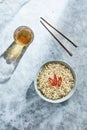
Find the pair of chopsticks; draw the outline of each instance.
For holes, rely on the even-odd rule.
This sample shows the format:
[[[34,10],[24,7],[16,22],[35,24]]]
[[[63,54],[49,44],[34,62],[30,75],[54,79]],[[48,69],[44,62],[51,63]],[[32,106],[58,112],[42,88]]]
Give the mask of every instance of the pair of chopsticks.
[[[48,29],[46,25],[42,22],[43,21],[56,31],[57,32],[70,42],[71,42],[74,47],[78,47],[74,41],[73,41],[64,34],[59,30],[57,29],[43,18],[41,17],[40,16],[41,20],[43,20],[39,22],[41,22],[41,23],[48,31],[56,40],[57,42],[58,40],[58,44],[59,42],[61,46],[67,51],[70,56],[72,56],[73,55],[69,49],[61,42],[59,38],[58,38]]]

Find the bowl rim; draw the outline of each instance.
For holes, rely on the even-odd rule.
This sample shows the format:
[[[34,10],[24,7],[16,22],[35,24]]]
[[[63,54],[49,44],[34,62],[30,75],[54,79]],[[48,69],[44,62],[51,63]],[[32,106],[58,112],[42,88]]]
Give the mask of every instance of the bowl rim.
[[[59,61],[55,60],[57,61],[49,61],[43,64],[38,71],[35,78],[34,83],[35,89],[38,95],[44,100],[51,103],[60,103],[65,101],[69,99],[74,93],[76,89],[76,75],[74,71],[70,65],[63,61]],[[38,90],[37,81],[37,80],[39,73],[41,70],[45,65],[49,64],[50,63],[59,63],[66,66],[67,67],[71,70],[73,76],[75,81],[74,82],[74,86],[70,92],[65,96],[62,98],[54,100],[46,98],[43,94],[40,94],[42,93]]]

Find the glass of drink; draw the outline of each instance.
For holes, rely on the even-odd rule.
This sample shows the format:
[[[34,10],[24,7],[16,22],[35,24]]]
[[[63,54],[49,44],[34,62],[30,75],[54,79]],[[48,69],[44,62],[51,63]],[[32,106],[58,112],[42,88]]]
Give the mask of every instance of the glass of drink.
[[[14,40],[13,42],[7,49],[0,57],[0,83],[4,83],[10,79],[11,77],[11,76],[16,68],[20,60],[27,48],[32,42],[34,38],[34,34],[33,32],[29,27],[25,26],[21,26],[17,28],[14,33]]]

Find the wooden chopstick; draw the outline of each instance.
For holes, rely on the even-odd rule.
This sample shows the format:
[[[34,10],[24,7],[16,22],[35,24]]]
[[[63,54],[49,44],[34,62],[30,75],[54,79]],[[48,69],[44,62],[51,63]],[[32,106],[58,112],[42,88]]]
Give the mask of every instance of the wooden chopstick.
[[[60,44],[68,53],[71,57],[73,55],[68,48],[66,48],[64,44],[51,32],[45,25],[42,21],[40,21],[41,23],[49,32]]]
[[[57,29],[44,19],[45,18],[39,17],[45,22],[56,31],[60,34],[70,42],[76,47],[78,47],[74,41],[73,41],[64,34],[59,30]]]

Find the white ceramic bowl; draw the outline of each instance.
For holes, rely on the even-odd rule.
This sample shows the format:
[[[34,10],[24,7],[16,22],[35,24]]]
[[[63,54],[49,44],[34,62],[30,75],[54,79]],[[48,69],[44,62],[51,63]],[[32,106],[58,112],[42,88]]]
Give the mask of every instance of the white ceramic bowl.
[[[69,99],[74,93],[76,89],[76,76],[72,68],[66,63],[62,61],[50,61],[42,65],[38,72],[34,81],[34,83],[35,89],[38,95],[44,100],[51,103],[60,103],[65,101]],[[42,94],[38,89],[37,82],[37,80],[39,73],[44,66],[50,63],[62,63],[60,64],[64,65],[70,69],[74,78],[75,82],[74,81],[74,86],[70,92],[69,92],[67,96],[66,94],[66,96],[59,99],[54,100],[50,99],[49,99]]]

